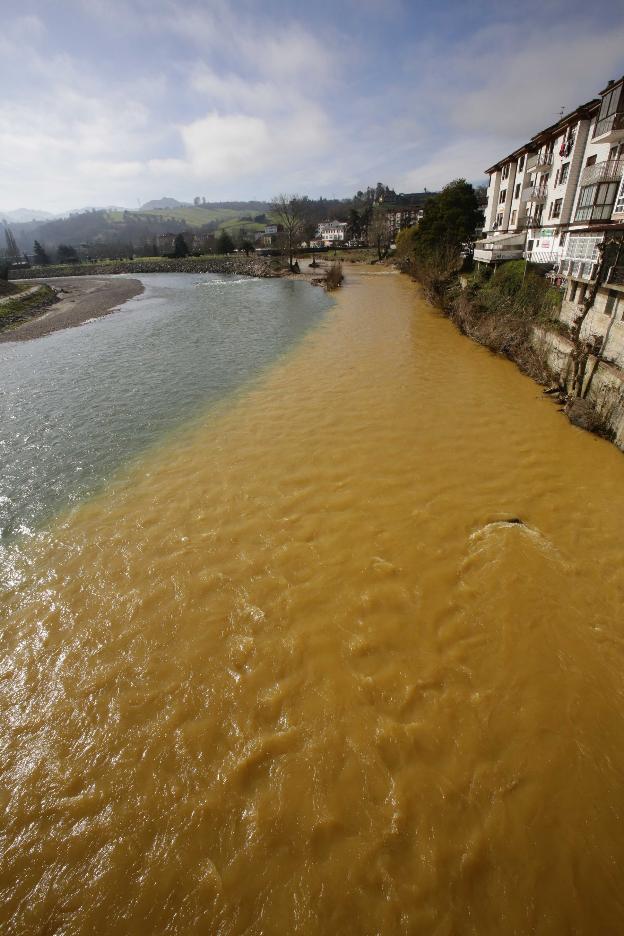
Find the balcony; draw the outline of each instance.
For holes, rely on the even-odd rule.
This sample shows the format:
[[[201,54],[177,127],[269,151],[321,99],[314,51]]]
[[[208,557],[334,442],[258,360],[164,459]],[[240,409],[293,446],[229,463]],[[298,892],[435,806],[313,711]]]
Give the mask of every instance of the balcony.
[[[594,129],[593,138],[594,142],[615,142],[624,139],[624,113],[616,113],[597,121]]]
[[[547,186],[543,185],[531,186],[524,189],[521,194],[521,201],[526,202],[542,203],[546,200],[547,194]]]
[[[506,260],[517,259],[522,258],[525,241],[524,236],[515,234],[501,235],[499,238],[485,239],[476,242],[473,257],[475,261],[490,263]]]
[[[532,168],[539,172],[549,169],[553,165],[554,155],[554,151],[547,150],[549,151],[544,151],[537,154],[537,158],[535,164]]]
[[[580,179],[580,185],[584,186],[606,182],[613,182],[621,180],[624,172],[624,158],[619,159],[610,159],[585,167],[582,171]]]
[[[561,261],[562,251],[561,247],[556,248],[540,249],[541,248],[533,249],[530,251],[525,251],[523,256],[530,262],[538,264],[557,264]]]

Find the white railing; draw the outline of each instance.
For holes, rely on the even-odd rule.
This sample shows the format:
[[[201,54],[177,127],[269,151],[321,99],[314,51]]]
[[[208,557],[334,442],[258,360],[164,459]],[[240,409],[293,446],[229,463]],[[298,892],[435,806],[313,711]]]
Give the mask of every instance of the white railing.
[[[542,249],[532,249],[534,250],[524,252],[524,257],[530,262],[542,264],[559,263],[562,251],[559,249],[554,250],[550,249]]]
[[[553,164],[554,156],[554,150],[549,150],[547,151],[543,151],[538,153],[535,165],[535,168],[539,170],[539,168],[543,167],[545,168],[550,166]]]
[[[580,185],[584,186],[606,182],[620,181],[624,172],[624,158],[619,159],[610,159],[587,166],[582,170],[580,181]]]
[[[521,194],[521,201],[534,201],[545,200],[547,193],[547,186],[543,185],[538,186],[531,186],[523,190]]]

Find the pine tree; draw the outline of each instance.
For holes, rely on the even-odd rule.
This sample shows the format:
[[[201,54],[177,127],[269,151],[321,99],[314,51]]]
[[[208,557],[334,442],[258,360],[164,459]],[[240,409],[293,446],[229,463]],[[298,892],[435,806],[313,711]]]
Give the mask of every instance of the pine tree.
[[[226,230],[223,230],[219,236],[216,244],[218,254],[228,254],[234,251],[234,243],[231,237]]]
[[[176,258],[183,258],[189,256],[189,249],[186,241],[183,234],[181,233],[176,235],[174,242],[174,249],[173,256]]]
[[[34,240],[34,260],[36,265],[47,265],[50,263],[50,259],[47,253],[38,240]]]

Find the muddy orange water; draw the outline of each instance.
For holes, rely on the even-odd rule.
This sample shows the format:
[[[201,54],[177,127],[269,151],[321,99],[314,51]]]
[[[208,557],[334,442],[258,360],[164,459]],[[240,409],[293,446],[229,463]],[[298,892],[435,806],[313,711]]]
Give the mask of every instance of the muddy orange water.
[[[27,578],[3,599],[0,919],[3,933],[90,934],[614,934],[624,932],[624,575],[623,567],[624,459],[613,447],[571,427],[536,386],[508,364],[471,343],[420,299],[411,283],[393,273],[353,273],[323,321],[259,380],[147,455],[33,546]]]

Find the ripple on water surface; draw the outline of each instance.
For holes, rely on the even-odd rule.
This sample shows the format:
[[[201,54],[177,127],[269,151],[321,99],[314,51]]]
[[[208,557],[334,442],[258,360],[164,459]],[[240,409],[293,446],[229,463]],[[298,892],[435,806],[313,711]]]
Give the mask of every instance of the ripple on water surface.
[[[620,869],[624,861],[620,818],[624,775],[624,650],[620,519],[624,508],[624,468],[620,453],[570,427],[528,379],[460,335],[415,296],[411,283],[388,274],[350,276],[331,315],[231,404],[141,457],[129,474],[43,533],[12,593],[5,596],[0,691],[2,711],[0,920],[9,932],[230,934],[293,933],[577,934],[618,933],[624,916]]]
[[[61,331],[34,341],[0,346],[0,448],[2,467],[0,482],[0,537],[30,529],[56,510],[93,492],[125,460],[162,438],[202,406],[222,398],[255,376],[280,353],[293,345],[331,304],[323,292],[299,283],[212,275],[154,274],[140,277],[146,288],[144,294],[126,304],[121,311],[78,328]]]

